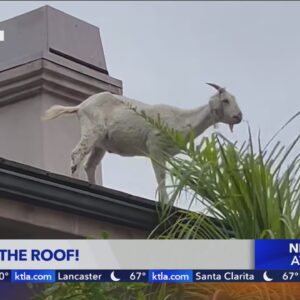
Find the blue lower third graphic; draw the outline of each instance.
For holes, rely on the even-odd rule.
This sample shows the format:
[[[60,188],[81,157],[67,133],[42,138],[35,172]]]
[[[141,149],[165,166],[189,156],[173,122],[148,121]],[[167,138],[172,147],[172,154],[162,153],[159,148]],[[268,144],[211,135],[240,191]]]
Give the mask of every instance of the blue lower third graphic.
[[[276,270],[300,270],[300,240],[255,240],[255,269]]]
[[[11,275],[11,282],[17,282],[46,283],[52,283],[56,281],[56,274],[54,270],[12,270]]]
[[[191,270],[150,270],[148,273],[148,281],[151,282],[172,282],[177,283],[182,282],[180,283],[189,282],[193,282],[193,271]]]

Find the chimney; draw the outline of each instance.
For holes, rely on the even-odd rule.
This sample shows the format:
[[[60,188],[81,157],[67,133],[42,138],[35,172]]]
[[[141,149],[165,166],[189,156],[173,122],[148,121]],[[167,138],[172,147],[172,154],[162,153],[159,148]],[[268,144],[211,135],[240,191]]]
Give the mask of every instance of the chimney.
[[[109,76],[104,55],[99,29],[92,25],[48,6],[44,6],[38,9],[13,18],[0,23],[0,31],[4,31],[4,41],[0,41],[0,156],[5,158],[51,171],[59,174],[70,175],[70,153],[79,141],[80,137],[80,130],[79,123],[75,115],[45,122],[41,121],[41,117],[50,106],[57,104],[69,106],[76,105],[91,95],[103,91],[108,91],[118,94],[122,94],[122,82]],[[101,167],[97,171],[97,182],[102,184]],[[83,174],[79,174],[81,178],[85,178]]]

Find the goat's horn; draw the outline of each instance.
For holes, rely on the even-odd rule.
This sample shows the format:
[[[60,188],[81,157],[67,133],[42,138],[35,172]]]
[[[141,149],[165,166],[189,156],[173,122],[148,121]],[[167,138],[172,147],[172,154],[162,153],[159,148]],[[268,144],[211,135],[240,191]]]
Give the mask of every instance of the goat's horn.
[[[206,83],[209,85],[215,88],[215,90],[216,88],[218,92],[224,91],[223,90],[223,88],[222,88],[216,84],[212,83]]]

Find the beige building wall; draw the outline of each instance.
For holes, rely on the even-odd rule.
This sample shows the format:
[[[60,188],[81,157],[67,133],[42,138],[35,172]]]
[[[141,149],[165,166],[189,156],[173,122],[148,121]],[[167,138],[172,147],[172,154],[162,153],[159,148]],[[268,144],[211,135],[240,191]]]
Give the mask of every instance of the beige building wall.
[[[7,38],[0,48],[0,157],[50,172],[70,176],[70,153],[80,139],[80,125],[75,115],[44,122],[40,118],[50,106],[57,104],[69,106],[77,105],[91,95],[103,91],[122,94],[122,82],[110,76],[107,69],[99,31],[97,27],[52,8],[47,6],[0,23],[0,28],[4,30]],[[2,179],[0,183],[0,238],[45,238],[100,237],[103,231],[108,232],[110,238],[146,238],[146,231],[124,226],[101,220],[102,211],[95,217],[85,217],[76,212],[80,212],[80,201],[74,204],[66,203],[64,211],[52,208],[52,195],[46,195],[48,206],[46,209],[44,199],[29,195],[31,202],[26,197],[32,182],[26,181],[24,189],[19,184],[20,196],[14,184],[24,175],[16,173],[8,175],[10,169],[0,168],[0,175]],[[114,202],[113,207],[118,220],[118,199],[107,200],[103,195],[105,207],[103,215],[109,215],[110,200]],[[102,184],[101,165],[97,171],[98,184]],[[126,212],[132,217],[134,216],[128,204]],[[59,184],[63,185],[69,178],[62,178]],[[63,191],[59,201],[66,201]],[[72,208],[73,213],[66,212],[69,204]],[[35,179],[39,183],[39,170]],[[86,179],[81,171],[80,178]],[[78,39],[82,39],[84,43],[78,43]],[[96,202],[92,203],[100,210]],[[149,209],[146,202],[145,211]],[[49,180],[49,186],[54,183]],[[47,181],[47,177],[41,180]],[[67,185],[65,191],[70,188]]]
[[[49,171],[65,175],[70,175],[70,153],[80,139],[80,128],[76,116],[58,119],[54,121],[42,122],[41,117],[47,108],[55,104],[70,106],[77,105],[93,94],[104,91],[108,91],[118,94],[122,94],[122,82],[108,75],[99,29],[92,25],[48,6],[40,8],[0,23],[1,29],[5,31],[7,39],[1,44],[0,57],[0,157],[12,160],[45,169]],[[101,165],[97,169],[98,183],[102,184]],[[78,43],[78,39],[82,39],[83,43]],[[80,178],[85,179],[81,172]]]

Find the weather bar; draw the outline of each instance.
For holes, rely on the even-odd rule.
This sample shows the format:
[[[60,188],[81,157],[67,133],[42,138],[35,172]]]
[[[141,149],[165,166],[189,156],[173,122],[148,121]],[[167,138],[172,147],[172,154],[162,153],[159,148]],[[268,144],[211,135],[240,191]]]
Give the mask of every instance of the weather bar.
[[[216,282],[300,282],[300,271],[282,270],[0,270],[0,281],[6,282],[41,283],[66,282],[132,282],[155,283],[167,283]]]

